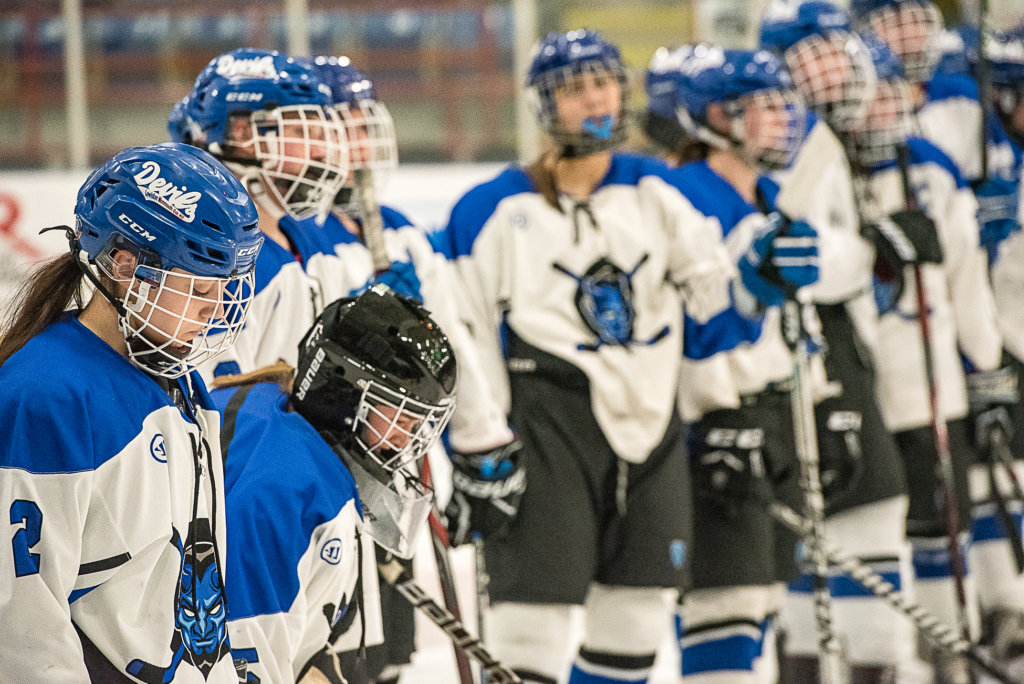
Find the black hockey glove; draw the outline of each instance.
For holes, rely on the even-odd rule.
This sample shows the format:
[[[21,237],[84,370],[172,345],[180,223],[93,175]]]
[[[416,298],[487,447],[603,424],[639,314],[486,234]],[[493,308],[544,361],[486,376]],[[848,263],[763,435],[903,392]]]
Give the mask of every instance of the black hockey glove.
[[[484,539],[499,538],[507,533],[517,514],[519,505],[526,487],[526,471],[519,461],[519,452],[522,447],[517,440],[494,449],[472,453],[452,452],[451,457],[453,468],[453,490],[452,497],[445,511],[449,536],[454,547],[472,540],[472,534],[478,534]]]
[[[935,224],[927,215],[918,210],[905,210],[896,212],[878,222],[862,226],[862,235],[875,246],[876,254],[874,273],[875,297],[881,314],[895,307],[904,289],[904,267],[918,263],[941,263],[943,257]]]
[[[966,378],[973,442],[980,455],[988,458],[993,447],[993,431],[1001,430],[1003,443],[1008,445],[1013,433],[1012,413],[1019,403],[1018,378],[1014,368],[1008,364],[1000,368],[988,371],[978,371],[968,374]]]
[[[741,508],[751,505],[760,506],[771,500],[771,487],[767,477],[764,453],[764,430],[757,425],[751,412],[740,409],[720,409],[705,415],[693,428],[691,435],[691,466],[695,496],[721,508],[726,515],[737,516]]]
[[[819,472],[824,496],[828,504],[835,504],[844,494],[853,490],[863,470],[863,454],[861,446],[861,433],[863,418],[860,411],[852,410],[844,404],[841,398],[833,397],[819,402],[815,407],[815,417],[817,430],[819,458]]]

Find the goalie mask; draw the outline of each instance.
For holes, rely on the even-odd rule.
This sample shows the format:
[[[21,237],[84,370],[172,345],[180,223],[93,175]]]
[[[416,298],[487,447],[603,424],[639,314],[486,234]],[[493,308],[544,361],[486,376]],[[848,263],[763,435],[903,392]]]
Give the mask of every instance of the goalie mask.
[[[770,7],[760,25],[760,46],[784,58],[796,89],[811,109],[824,118],[830,127],[837,132],[849,132],[862,122],[875,85],[875,74],[868,48],[853,31],[849,15],[842,9],[828,2],[806,2],[795,5],[790,1],[776,0]]]
[[[579,157],[611,149],[625,140],[627,108],[629,90],[625,69],[618,49],[595,31],[580,29],[561,34],[549,33],[535,48],[526,83],[530,100],[540,127],[558,144],[564,157]]]
[[[943,28],[943,20],[937,6],[929,0],[852,0],[850,10],[862,29],[875,35],[887,45],[902,65],[905,79],[911,84],[916,85],[930,80],[941,57],[941,36]]]
[[[865,169],[875,168],[896,161],[898,147],[904,144],[912,129],[912,98],[909,85],[902,75],[902,65],[885,44],[867,35],[865,39],[871,53],[878,79],[874,95],[869,105],[866,116],[861,126],[844,137],[851,162]]]
[[[456,365],[453,349],[435,322],[413,301],[397,296],[386,287],[378,284],[356,298],[343,298],[329,305],[300,344],[296,381],[291,395],[292,406],[333,444],[356,481],[370,533],[379,544],[401,557],[412,556],[416,537],[430,509],[433,495],[418,478],[418,463],[446,426],[454,408]]]
[[[175,143],[125,149],[95,170],[77,193],[76,230],[71,246],[83,269],[89,269],[82,259],[95,266],[123,295],[113,293],[101,284],[97,287],[118,309],[119,327],[125,337],[131,362],[152,374],[173,379],[230,347],[244,323],[253,294],[253,269],[262,241],[256,209],[242,185],[217,160],[196,147]]]
[[[269,196],[275,204],[297,220],[314,217],[322,224],[348,174],[349,152],[342,123],[333,108],[329,89],[322,83],[310,66],[274,51],[239,49],[213,59],[197,78],[185,110],[192,144],[203,147],[226,163],[244,182],[255,198]]]
[[[804,136],[807,123],[806,112],[792,86],[792,82],[782,62],[768,51],[730,50],[697,44],[679,70],[677,78],[677,117],[687,134],[715,148],[734,152],[750,165],[772,170],[784,168],[792,162]],[[715,121],[711,111],[713,105],[720,105],[721,120]]]
[[[345,128],[350,151],[350,171],[365,169],[371,171],[375,191],[381,192],[398,162],[397,144],[393,120],[387,107],[381,102],[373,82],[356,69],[347,57],[319,56],[313,60],[313,69],[331,91],[333,106]],[[347,179],[343,188],[335,197],[334,206],[351,216],[362,217],[363,205],[353,174]]]

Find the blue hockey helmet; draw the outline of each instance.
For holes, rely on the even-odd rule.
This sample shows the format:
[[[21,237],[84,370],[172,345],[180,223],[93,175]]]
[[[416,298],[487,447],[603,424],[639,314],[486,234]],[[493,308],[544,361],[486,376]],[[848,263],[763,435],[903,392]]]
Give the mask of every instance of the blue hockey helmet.
[[[867,49],[852,28],[852,21],[845,10],[829,2],[808,2],[796,4],[779,0],[770,5],[760,25],[760,46],[783,57],[797,90],[812,109],[826,120],[834,130],[841,132],[853,130],[863,117],[874,87],[875,76]]]
[[[804,135],[806,124],[806,113],[793,88],[792,81],[782,62],[768,51],[728,49],[698,44],[680,68],[677,92],[678,103],[677,112],[681,125],[691,136],[717,148],[737,151],[750,163],[769,168],[782,168],[790,163]],[[720,104],[729,124],[712,123],[708,109],[714,104]],[[761,121],[756,130],[750,128],[752,112],[757,112]]]
[[[562,149],[564,156],[582,156],[614,147],[625,139],[629,90],[625,69],[618,48],[603,38],[598,32],[586,29],[578,29],[564,33],[550,33],[535,47],[526,82],[538,122]],[[591,74],[596,88],[602,88],[612,81],[617,84],[619,91],[618,101],[615,106],[588,117],[580,125],[564,122],[558,111],[557,97],[560,93],[570,95],[580,93],[581,78]]]
[[[350,168],[353,172],[363,169],[370,170],[375,191],[382,191],[391,173],[398,165],[397,141],[393,119],[386,105],[380,100],[374,83],[354,66],[348,57],[318,56],[312,60],[313,69],[331,91],[334,108],[343,123],[350,148]],[[334,198],[334,206],[352,216],[361,217],[365,211],[362,195],[354,172]]]
[[[242,48],[214,58],[197,77],[186,108],[193,144],[205,148],[226,163],[236,175],[246,177],[247,188],[259,199],[266,193],[285,211],[300,220],[315,215],[323,220],[348,173],[348,152],[343,127],[333,110],[330,90],[319,78],[308,61],[297,60],[275,51]],[[257,178],[262,184],[251,183]]]
[[[929,0],[852,0],[850,6],[851,13],[862,29],[869,31],[885,42],[902,63],[906,79],[914,85],[930,80],[941,57],[941,36],[944,26],[941,14],[937,6]]]
[[[124,286],[124,295],[113,295],[103,287],[100,291],[114,302],[129,349],[129,359],[149,372],[175,378],[197,363],[226,349],[242,327],[253,289],[253,269],[262,241],[256,208],[240,182],[207,152],[181,143],[163,144],[125,149],[95,170],[78,191],[73,249],[111,280]],[[178,308],[168,309],[161,296],[165,291],[177,295]],[[206,336],[215,332],[216,342]]]
[[[663,47],[656,50],[645,73],[645,90],[647,97],[647,108],[643,123],[644,130],[651,139],[669,150],[676,150],[688,137],[687,133],[682,127],[677,117],[678,99],[678,83],[682,65],[692,52],[693,46],[685,45],[673,50]]]
[[[1017,111],[1024,102],[1024,25],[1005,33],[989,35],[985,43],[985,57],[988,65],[995,110],[999,116],[1007,133],[1019,144],[1024,144],[1024,130],[1018,123]]]
[[[190,122],[187,113],[189,96],[187,94],[173,106],[168,119],[168,130],[171,142],[189,143],[191,139]]]

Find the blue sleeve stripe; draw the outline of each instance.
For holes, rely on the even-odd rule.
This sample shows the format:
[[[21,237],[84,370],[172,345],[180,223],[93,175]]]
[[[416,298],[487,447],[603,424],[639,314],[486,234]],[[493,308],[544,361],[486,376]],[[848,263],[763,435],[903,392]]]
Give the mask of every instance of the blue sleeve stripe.
[[[382,219],[382,224],[385,229],[397,229],[405,227],[413,227],[412,223],[405,215],[393,208],[388,206],[382,205],[380,208]]]
[[[944,152],[928,140],[918,137],[911,137],[906,141],[910,152],[911,164],[923,164],[930,163],[940,166],[952,176],[958,189],[965,189],[968,185],[956,163]]]
[[[928,103],[957,98],[963,98],[976,102],[980,101],[977,83],[970,76],[963,74],[948,74],[938,73],[931,81],[925,84]]]

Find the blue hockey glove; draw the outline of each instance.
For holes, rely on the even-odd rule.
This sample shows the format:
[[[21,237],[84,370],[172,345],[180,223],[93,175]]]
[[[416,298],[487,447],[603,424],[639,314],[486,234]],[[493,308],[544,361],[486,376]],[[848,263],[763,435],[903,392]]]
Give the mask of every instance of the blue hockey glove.
[[[421,302],[423,301],[421,290],[421,284],[412,261],[393,261],[387,270],[376,276],[368,287],[382,282],[398,295]]]
[[[451,457],[453,468],[453,490],[452,497],[445,511],[449,536],[453,547],[471,541],[474,534],[479,534],[483,539],[498,538],[507,534],[517,514],[519,505],[526,487],[526,471],[519,461],[519,453],[522,447],[517,440],[493,449],[472,453],[452,452]]]
[[[978,219],[980,231],[980,243],[987,250],[990,263],[994,263],[998,255],[998,245],[1011,234],[1021,228],[1018,218],[1019,202],[1019,182],[993,177],[984,183],[976,184],[973,188],[978,204]]]
[[[974,445],[982,456],[988,455],[993,445],[992,437],[995,430],[1002,430],[1004,443],[1008,444],[1013,434],[1013,421],[1011,416],[1019,403],[1018,378],[1014,368],[1005,364],[1003,367],[988,371],[977,371],[967,374],[966,379],[969,409],[972,426]]]
[[[802,221],[792,221],[778,213],[773,213],[755,235],[751,244],[738,263],[742,282],[746,289],[765,305],[780,305],[799,288],[816,282],[819,276],[818,259],[818,234],[812,226]]]

